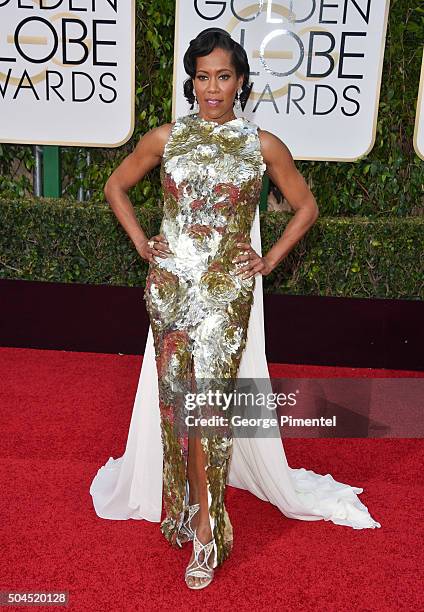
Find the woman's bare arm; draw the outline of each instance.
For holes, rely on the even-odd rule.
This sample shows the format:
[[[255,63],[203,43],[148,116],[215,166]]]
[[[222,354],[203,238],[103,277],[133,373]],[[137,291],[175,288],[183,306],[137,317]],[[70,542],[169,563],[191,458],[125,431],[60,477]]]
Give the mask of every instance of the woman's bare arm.
[[[239,247],[251,251],[245,255],[239,255],[233,262],[243,262],[244,266],[237,272],[243,278],[248,278],[258,273],[265,275],[269,274],[294,247],[315,222],[319,214],[317,203],[305,180],[296,167],[289,149],[277,136],[264,130],[257,130],[260,139],[262,156],[267,167],[267,174],[284,195],[296,212],[287,225],[282,235],[265,256],[261,257],[254,251],[249,243],[238,243]]]
[[[133,152],[126,157],[110,176],[105,185],[104,192],[106,199],[114,213],[142,257],[150,261],[156,256],[166,257],[165,253],[170,252],[166,242],[161,235],[155,237],[157,248],[151,249],[147,244],[148,238],[138,222],[133,206],[128,196],[129,189],[134,186],[151,170],[160,163],[165,145],[169,137],[172,123],[168,123],[151,130],[141,137]]]
[[[287,225],[282,235],[265,256],[266,260],[272,269],[278,265],[295,246],[315,222],[319,214],[317,203],[304,178],[297,169],[289,149],[276,135],[264,130],[259,130],[258,133],[260,138],[262,154],[267,168],[267,174],[288,201],[296,213]]]

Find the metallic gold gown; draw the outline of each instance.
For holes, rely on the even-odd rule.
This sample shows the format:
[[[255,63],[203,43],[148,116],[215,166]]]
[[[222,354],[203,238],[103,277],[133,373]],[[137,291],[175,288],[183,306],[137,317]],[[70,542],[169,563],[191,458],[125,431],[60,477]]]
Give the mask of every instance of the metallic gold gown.
[[[216,382],[236,378],[246,339],[256,277],[244,279],[234,273],[241,267],[232,260],[243,252],[237,242],[250,242],[250,232],[260,195],[265,165],[261,154],[257,126],[245,118],[237,118],[222,124],[206,120],[196,115],[186,115],[178,118],[173,125],[163,155],[160,172],[164,198],[163,215],[160,231],[166,238],[172,254],[165,258],[158,257],[149,266],[144,296],[153,334],[158,377],[161,430],[164,455],[163,479],[165,518],[161,524],[162,532],[172,545],[179,545],[179,533],[188,499],[188,481],[187,474],[188,438],[179,425],[185,414],[177,381],[190,380],[190,389],[204,389],[203,381]],[[232,545],[232,527],[223,501],[232,447],[231,429],[222,433],[206,435],[200,428],[201,443],[206,456],[206,471],[210,520],[215,542],[215,566],[221,564],[229,555]]]

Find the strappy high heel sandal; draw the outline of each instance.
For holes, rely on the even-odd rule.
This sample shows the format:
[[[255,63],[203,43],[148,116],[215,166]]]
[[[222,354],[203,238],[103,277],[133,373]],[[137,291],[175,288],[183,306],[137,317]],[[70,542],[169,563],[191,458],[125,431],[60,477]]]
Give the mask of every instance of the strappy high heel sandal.
[[[178,543],[181,548],[183,544],[193,540],[194,536],[194,532],[191,526],[191,522],[196,513],[199,511],[200,506],[201,505],[197,504],[185,506],[184,516],[188,510],[188,516],[183,522],[179,530],[178,537]],[[184,536],[183,542],[180,539],[180,535]]]
[[[203,544],[198,540],[196,530],[194,532],[193,544],[194,548],[194,559],[187,567],[185,573],[185,581],[188,588],[198,590],[207,587],[212,581],[214,575],[213,562],[211,568],[209,564],[209,559],[215,548],[215,542],[214,537],[210,542]],[[200,584],[189,584],[188,579],[190,577],[196,577],[204,579]],[[203,557],[201,561],[199,557],[201,553],[203,553]]]

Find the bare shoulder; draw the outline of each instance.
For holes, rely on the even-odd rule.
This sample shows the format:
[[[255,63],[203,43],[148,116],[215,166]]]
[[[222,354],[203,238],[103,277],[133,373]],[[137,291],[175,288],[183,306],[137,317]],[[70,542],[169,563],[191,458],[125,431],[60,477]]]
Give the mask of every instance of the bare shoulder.
[[[166,144],[169,139],[174,122],[166,123],[150,130],[141,137],[135,149],[135,153],[143,154],[148,150],[152,155],[156,155],[159,159],[163,156],[163,152]]]
[[[285,143],[277,136],[271,132],[258,128],[258,135],[261,146],[261,150],[265,163],[272,163],[275,159],[280,159],[280,161],[290,162],[294,161],[289,149]]]
[[[160,143],[162,152],[170,136],[172,128],[175,122],[166,123],[161,125],[156,128],[153,128],[150,132]]]

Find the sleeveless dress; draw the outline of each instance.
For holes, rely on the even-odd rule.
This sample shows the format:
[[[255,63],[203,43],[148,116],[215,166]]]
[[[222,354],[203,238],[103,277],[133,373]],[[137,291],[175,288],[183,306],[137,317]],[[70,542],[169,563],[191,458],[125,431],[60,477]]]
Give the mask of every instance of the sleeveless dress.
[[[232,261],[244,251],[236,243],[250,241],[251,228],[259,201],[265,167],[261,152],[257,125],[244,118],[237,118],[222,124],[204,119],[197,115],[187,115],[178,118],[173,125],[162,158],[160,173],[163,190],[163,216],[160,231],[165,237],[172,252],[167,258],[156,257],[149,267],[144,296],[153,334],[159,389],[159,402],[164,462],[163,477],[164,504],[166,516],[161,525],[161,531],[173,546],[181,545],[178,537],[189,495],[187,474],[188,442],[187,431],[180,427],[185,417],[180,381],[189,381],[189,390],[226,389],[225,383],[236,380],[243,350],[245,346],[255,284],[255,275],[245,279],[235,273],[243,265]],[[232,527],[223,502],[232,447],[231,429],[207,433],[200,427],[201,444],[206,456],[206,472],[210,520],[215,543],[215,564],[219,565],[228,557],[232,546]]]
[[[97,517],[110,520],[145,520],[160,523],[164,504],[166,515],[161,529],[170,542],[177,545],[184,503],[187,499],[186,461],[187,457],[186,439],[176,425],[178,391],[173,391],[175,380],[194,372],[197,383],[204,374],[234,375],[242,352],[238,376],[242,380],[260,380],[265,382],[264,393],[273,393],[265,350],[262,274],[242,281],[233,275],[232,256],[235,235],[239,233],[246,237],[254,210],[256,210],[249,241],[257,253],[262,255],[258,200],[262,175],[265,169],[260,151],[256,125],[245,119],[235,119],[221,125],[190,115],[177,119],[163,154],[161,174],[164,197],[164,216],[161,228],[168,240],[173,256],[150,265],[145,291],[145,298],[151,319],[124,453],[116,458],[111,456],[97,469],[89,488]],[[225,474],[228,469],[227,485],[245,490],[278,508],[285,518],[306,521],[327,521],[357,530],[381,528],[358,497],[365,489],[335,479],[330,473],[320,474],[304,467],[292,467],[288,463],[279,427],[269,436],[228,436],[202,440],[208,459],[207,471],[210,520],[216,541],[215,558],[221,563],[231,550],[232,530],[223,499]],[[246,324],[252,292],[254,292],[245,345]],[[258,416],[270,416],[264,406]]]

